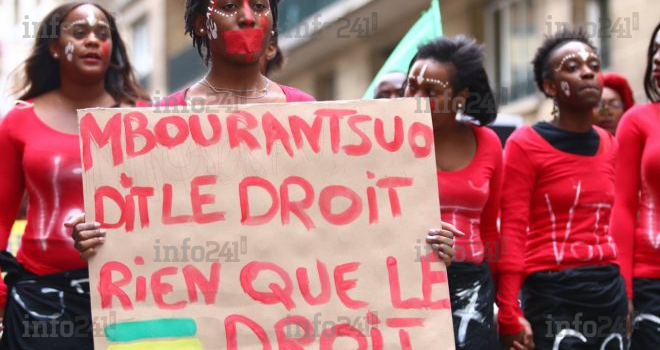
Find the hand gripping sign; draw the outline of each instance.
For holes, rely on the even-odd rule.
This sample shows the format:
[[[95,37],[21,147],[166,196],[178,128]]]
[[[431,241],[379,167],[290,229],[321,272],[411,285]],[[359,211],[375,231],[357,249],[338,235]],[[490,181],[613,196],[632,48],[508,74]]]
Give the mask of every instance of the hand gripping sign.
[[[440,226],[433,138],[430,114],[420,112],[414,99],[248,105],[218,112],[190,113],[182,110],[128,109],[92,109],[79,111],[86,219],[100,222],[108,230],[106,242],[89,264],[94,319],[112,320],[110,324],[94,325],[101,330],[95,340],[96,349],[372,349],[454,349],[445,266],[431,253],[420,257],[428,228]]]

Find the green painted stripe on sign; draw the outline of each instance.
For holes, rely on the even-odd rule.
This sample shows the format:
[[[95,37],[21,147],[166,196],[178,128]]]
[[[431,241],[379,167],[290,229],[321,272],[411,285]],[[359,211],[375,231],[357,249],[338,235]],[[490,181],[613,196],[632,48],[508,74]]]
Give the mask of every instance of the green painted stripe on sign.
[[[105,334],[107,339],[112,342],[127,342],[137,340],[160,338],[172,338],[191,337],[195,335],[197,330],[195,321],[190,318],[172,318],[168,319],[159,319],[144,321],[127,322],[109,325],[105,327]]]

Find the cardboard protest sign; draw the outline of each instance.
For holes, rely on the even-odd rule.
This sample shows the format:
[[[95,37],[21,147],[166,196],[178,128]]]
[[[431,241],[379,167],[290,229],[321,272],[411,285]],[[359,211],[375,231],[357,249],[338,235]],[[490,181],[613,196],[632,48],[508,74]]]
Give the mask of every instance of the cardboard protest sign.
[[[99,221],[108,231],[105,243],[89,264],[96,349],[454,349],[446,269],[425,242],[427,228],[440,226],[433,138],[430,115],[420,111],[418,100],[403,100],[254,105],[198,111],[183,106],[176,109],[95,109],[79,111],[85,202],[88,221]]]

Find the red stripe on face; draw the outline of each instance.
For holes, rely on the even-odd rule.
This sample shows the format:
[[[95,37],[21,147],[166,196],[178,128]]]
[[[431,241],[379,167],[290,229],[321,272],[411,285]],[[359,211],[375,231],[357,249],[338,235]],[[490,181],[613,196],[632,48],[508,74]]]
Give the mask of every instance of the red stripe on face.
[[[264,38],[264,32],[260,29],[251,28],[247,29],[226,31],[222,33],[223,35],[226,47],[227,53],[232,54],[238,54],[247,55],[246,59],[251,60],[253,54],[261,50]]]
[[[249,0],[243,0],[243,6],[246,20],[248,23],[248,25],[252,25],[254,22],[255,24],[254,15],[251,8],[250,7]]]
[[[261,16],[260,19],[260,25],[263,31],[264,35],[266,34],[270,27],[270,22],[268,18],[268,16]]]

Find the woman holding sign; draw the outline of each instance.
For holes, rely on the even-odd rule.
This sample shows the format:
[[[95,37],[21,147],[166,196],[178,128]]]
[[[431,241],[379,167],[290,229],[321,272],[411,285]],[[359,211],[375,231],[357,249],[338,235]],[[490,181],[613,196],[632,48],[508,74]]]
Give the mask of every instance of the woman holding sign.
[[[469,235],[456,239],[457,262],[448,269],[449,283],[456,349],[492,349],[497,343],[497,333],[495,328],[493,306],[495,299],[495,289],[492,275],[495,259],[499,251],[499,237],[497,225],[501,189],[502,151],[501,144],[496,134],[484,126],[496,119],[497,109],[483,64],[482,48],[472,39],[462,36],[454,38],[443,37],[420,47],[409,69],[405,97],[429,97],[432,110],[438,181],[442,220],[450,223]],[[456,116],[460,110],[472,121],[457,121]]]
[[[86,264],[72,246],[72,238],[63,223],[82,212],[83,202],[80,153],[76,110],[81,108],[131,106],[149,96],[136,84],[123,41],[117,31],[114,18],[105,10],[97,5],[70,2],[55,9],[42,20],[32,53],[25,63],[25,80],[22,87],[21,102],[4,117],[0,129],[0,247],[4,250],[25,190],[29,196],[28,221],[16,259],[4,251],[0,258],[6,284],[0,284],[0,301],[4,315],[4,331],[0,349],[92,349],[92,341],[88,282]]]
[[[536,83],[540,91],[554,101],[553,120],[520,128],[511,135],[505,148],[501,220],[502,239],[507,241],[507,252],[502,255],[498,267],[498,303],[500,307],[498,318],[503,342],[509,347],[513,341],[521,342],[533,335],[533,341],[539,349],[625,349],[627,301],[624,283],[616,263],[617,247],[609,232],[610,213],[614,200],[614,167],[618,144],[608,131],[591,125],[592,111],[600,102],[602,87],[598,76],[601,66],[595,49],[583,31],[567,30],[548,37],[537,51],[532,63]],[[517,300],[522,286],[522,310]],[[527,319],[531,325],[531,331],[527,326]]]
[[[193,105],[212,106],[232,104],[292,102],[314,101],[313,97],[297,89],[272,82],[260,72],[260,61],[267,51],[271,38],[277,31],[277,17],[279,0],[187,0],[185,11],[185,31],[192,39],[200,55],[210,67],[206,76],[192,86],[165,98],[155,105],[160,107]],[[82,223],[84,218],[80,217],[70,223],[76,225],[73,235],[82,257],[88,260],[104,242],[105,232],[97,223]],[[427,242],[437,251],[445,263],[449,264],[454,255],[453,236],[462,234],[451,225],[443,224],[440,229],[433,229],[428,232]]]

